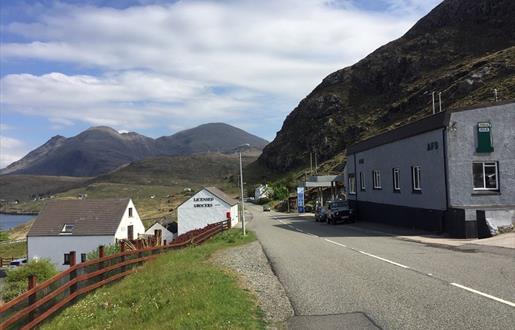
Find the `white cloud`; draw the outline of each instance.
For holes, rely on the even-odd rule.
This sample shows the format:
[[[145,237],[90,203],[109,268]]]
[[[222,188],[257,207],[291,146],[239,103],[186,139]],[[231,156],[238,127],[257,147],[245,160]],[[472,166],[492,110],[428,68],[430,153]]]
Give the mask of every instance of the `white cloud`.
[[[19,159],[25,155],[27,151],[26,145],[21,141],[4,135],[0,135],[0,168],[4,168],[13,162]]]
[[[213,118],[219,120],[239,120],[243,125],[255,120],[257,112],[264,118],[279,114],[283,117],[329,73],[355,62],[382,44],[400,36],[413,24],[422,9],[420,0],[387,0],[391,9],[403,15],[363,11],[345,3],[335,7],[330,1],[269,1],[243,1],[212,2],[204,1],[180,1],[173,4],[140,6],[118,9],[57,4],[54,11],[47,11],[34,23],[12,23],[5,28],[7,32],[25,37],[28,43],[9,42],[2,45],[2,59],[42,60],[59,63],[64,62],[101,71],[98,76],[55,73],[41,75],[11,74],[2,78],[2,101],[9,110],[31,115],[45,113],[54,123],[54,129],[75,121],[134,129],[161,124],[165,120],[168,126],[184,126],[191,122],[204,122]]]

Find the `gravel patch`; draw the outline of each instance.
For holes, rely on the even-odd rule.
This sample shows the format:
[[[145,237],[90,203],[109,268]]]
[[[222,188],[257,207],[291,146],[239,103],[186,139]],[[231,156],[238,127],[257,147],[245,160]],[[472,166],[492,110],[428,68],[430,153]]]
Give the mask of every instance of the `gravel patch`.
[[[213,261],[230,269],[238,274],[244,288],[254,293],[257,298],[260,307],[264,313],[264,318],[267,324],[267,329],[281,329],[286,328],[286,320],[293,316],[293,309],[284,289],[282,285],[273,272],[259,242],[257,241],[243,246],[228,249],[221,251],[213,256]]]

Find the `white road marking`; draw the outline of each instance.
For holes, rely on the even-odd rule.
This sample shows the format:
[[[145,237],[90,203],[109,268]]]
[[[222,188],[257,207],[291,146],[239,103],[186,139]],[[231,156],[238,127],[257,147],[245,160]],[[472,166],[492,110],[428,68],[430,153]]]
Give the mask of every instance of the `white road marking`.
[[[454,286],[468,291],[485,297],[502,303],[508,305],[512,307],[515,307],[515,303],[508,301],[502,299],[476,290],[456,283],[449,283]]]
[[[326,241],[339,246],[346,247],[348,246],[345,245],[328,239],[323,239]]]
[[[407,269],[410,269],[410,267],[406,266],[396,262],[380,257],[360,250],[358,250],[358,252],[374,258],[381,260],[394,265]]]
[[[461,285],[457,283],[448,283],[451,285],[462,289],[482,296],[493,300],[507,305],[515,308],[515,303],[493,296],[471,288]],[[410,267],[387,259],[368,253],[364,251],[355,249],[350,247],[349,249],[360,253],[377,259],[394,265],[406,269],[411,269]],[[333,244],[346,248],[349,248],[345,245],[328,239],[323,239],[326,241]],[[295,227],[290,224],[287,224],[289,227],[293,228],[298,231],[304,233],[304,231]],[[311,236],[320,237],[311,233],[306,233]],[[276,219],[285,225],[286,223],[279,219]],[[425,273],[429,276],[433,276],[433,273]]]

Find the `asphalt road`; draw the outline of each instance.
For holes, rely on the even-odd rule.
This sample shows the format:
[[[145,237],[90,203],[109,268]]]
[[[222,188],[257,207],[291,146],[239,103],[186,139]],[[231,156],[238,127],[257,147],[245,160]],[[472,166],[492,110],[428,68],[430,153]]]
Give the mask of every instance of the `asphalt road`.
[[[515,252],[502,248],[455,250],[402,240],[373,232],[356,225],[343,225],[333,226],[315,222],[310,218],[272,212],[263,213],[260,207],[249,205],[248,209],[253,215],[248,227],[255,231],[277,275],[284,286],[297,316],[327,315],[333,316],[363,314],[381,329],[515,329]]]

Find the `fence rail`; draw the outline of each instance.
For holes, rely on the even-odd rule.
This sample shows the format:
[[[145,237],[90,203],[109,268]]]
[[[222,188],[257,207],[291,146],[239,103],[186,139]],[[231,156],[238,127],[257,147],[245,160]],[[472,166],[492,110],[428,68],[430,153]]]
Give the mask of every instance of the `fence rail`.
[[[99,287],[120,279],[134,272],[136,267],[149,260],[155,259],[159,254],[193,245],[198,245],[215,235],[230,227],[230,220],[209,225],[201,229],[191,231],[179,236],[173,242],[160,244],[160,239],[154,240],[157,245],[143,247],[140,241],[129,244],[124,241],[120,241],[120,253],[104,257],[104,248],[100,245],[98,258],[80,263],[76,263],[75,251],[70,251],[70,267],[38,285],[34,276],[28,276],[28,291],[8,302],[0,307],[0,329],[31,329],[35,327],[60,309],[73,303],[76,298]],[[127,246],[133,247],[132,251],[126,250]]]

